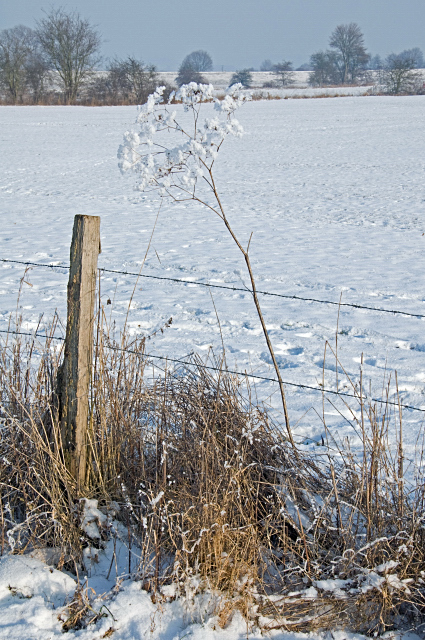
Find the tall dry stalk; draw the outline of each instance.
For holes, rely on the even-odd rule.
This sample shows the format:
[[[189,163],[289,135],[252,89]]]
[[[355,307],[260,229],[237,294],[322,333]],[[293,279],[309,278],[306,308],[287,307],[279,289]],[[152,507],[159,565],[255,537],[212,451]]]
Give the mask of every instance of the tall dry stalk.
[[[234,85],[223,100],[215,99],[215,108],[224,118],[207,119],[201,124],[200,111],[203,103],[213,102],[212,86],[191,84],[182,86],[176,94],[171,94],[167,105],[161,105],[163,88],[158,90],[148,98],[147,104],[141,107],[137,122],[141,125],[139,133],[125,133],[124,143],[118,151],[121,171],[131,170],[139,175],[138,190],[157,189],[162,197],[170,198],[175,202],[195,201],[222,219],[226,229],[242,255],[248,272],[255,307],[278,381],[283,410],[287,436],[295,452],[296,448],[291,429],[283,382],[261,308],[249,254],[250,237],[246,250],[236,235],[226,215],[214,178],[214,167],[217,156],[228,134],[242,135],[242,128],[233,115],[236,110],[248,97],[240,91],[241,85]],[[175,100],[183,102],[185,111],[191,114],[190,129],[177,121],[171,105]],[[157,142],[153,135],[164,131],[174,134],[172,144],[166,138]],[[207,189],[207,194],[200,195],[199,180]]]

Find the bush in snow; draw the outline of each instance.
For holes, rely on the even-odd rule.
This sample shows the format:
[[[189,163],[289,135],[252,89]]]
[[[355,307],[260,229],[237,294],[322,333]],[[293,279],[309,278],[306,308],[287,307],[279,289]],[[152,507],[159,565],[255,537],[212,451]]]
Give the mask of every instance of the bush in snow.
[[[243,69],[235,72],[232,76],[229,85],[230,86],[239,84],[246,88],[251,87],[252,83],[252,74],[250,69]]]

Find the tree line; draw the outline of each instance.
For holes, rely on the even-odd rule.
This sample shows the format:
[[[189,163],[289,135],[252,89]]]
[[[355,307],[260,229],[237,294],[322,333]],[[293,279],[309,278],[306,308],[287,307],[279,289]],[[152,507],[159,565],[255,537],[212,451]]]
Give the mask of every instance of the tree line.
[[[132,56],[123,59],[115,58],[107,66],[106,72],[99,72],[101,37],[97,29],[77,12],[68,12],[61,8],[51,9],[37,24],[36,30],[20,25],[0,32],[0,91],[4,100],[13,104],[26,103],[57,103],[72,104],[76,102],[106,104],[143,103],[158,84],[158,74],[155,65],[148,65]]]
[[[392,94],[423,92],[424,79],[416,70],[425,68],[425,61],[422,51],[417,47],[403,51],[399,54],[391,53],[384,60],[378,55],[372,56],[366,49],[363,32],[357,23],[336,26],[329,39],[329,49],[316,52],[311,55],[309,64],[303,65],[296,70],[301,71],[309,71],[309,84],[315,87],[336,86],[351,84],[364,84],[371,83],[380,85],[383,91]],[[294,70],[292,62],[286,60],[275,65],[269,60],[265,60],[259,68],[263,71],[270,71],[274,77],[275,86],[288,86],[294,83]],[[237,72],[240,78],[246,79],[247,69]],[[244,85],[250,82],[249,75]]]
[[[81,103],[109,105],[118,104],[143,104],[159,83],[167,85],[160,77],[155,65],[147,64],[133,56],[115,58],[107,64],[105,71],[99,71],[101,39],[98,30],[77,12],[67,12],[63,7],[50,10],[37,24],[36,30],[20,25],[0,32],[0,93],[4,101],[14,104],[32,103],[67,104]],[[207,82],[202,73],[212,70],[213,64],[210,56],[206,51],[199,50],[187,55],[180,66],[176,80],[179,86],[192,81],[200,83]],[[173,86],[166,86],[166,93],[172,92]]]
[[[105,71],[99,71],[101,39],[99,31],[77,12],[68,12],[63,8],[53,8],[38,22],[35,29],[20,25],[0,32],[0,92],[4,101],[12,103],[50,103],[133,104],[143,103],[161,81],[156,67],[134,57],[115,58],[107,64]],[[362,31],[356,23],[337,26],[330,36],[328,50],[312,53],[309,64],[297,69],[309,71],[309,83],[313,86],[370,83],[372,70],[375,79],[389,94],[414,93],[422,90],[423,83],[416,70],[425,66],[423,54],[418,47],[396,54],[392,53],[384,60],[367,52]],[[203,74],[212,70],[213,62],[207,51],[199,50],[187,55],[181,63],[175,81],[178,86],[191,82],[207,82]],[[274,64],[268,59],[261,64],[261,71],[271,71],[271,78],[264,87],[286,87],[294,83],[294,70],[292,62],[287,60]],[[242,69],[233,74],[230,84],[238,82],[248,88],[252,82],[252,69]]]

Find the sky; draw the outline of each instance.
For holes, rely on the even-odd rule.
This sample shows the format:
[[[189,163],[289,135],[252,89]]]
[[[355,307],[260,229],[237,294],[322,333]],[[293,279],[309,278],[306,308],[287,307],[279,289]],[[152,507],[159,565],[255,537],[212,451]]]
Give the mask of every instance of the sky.
[[[120,58],[132,55],[147,63],[156,64],[161,71],[175,71],[184,57],[193,50],[204,49],[212,56],[215,70],[232,70],[252,67],[258,69],[264,59],[275,61],[290,60],[297,67],[307,62],[313,52],[327,48],[330,34],[337,25],[357,22],[363,31],[368,52],[384,56],[392,52],[397,53],[407,48],[418,47],[425,51],[425,0],[102,0],[66,0],[52,4],[70,10],[75,9],[97,27],[102,36],[102,54],[106,60],[116,56]],[[0,30],[22,24],[32,27],[52,6],[51,0],[0,0]]]

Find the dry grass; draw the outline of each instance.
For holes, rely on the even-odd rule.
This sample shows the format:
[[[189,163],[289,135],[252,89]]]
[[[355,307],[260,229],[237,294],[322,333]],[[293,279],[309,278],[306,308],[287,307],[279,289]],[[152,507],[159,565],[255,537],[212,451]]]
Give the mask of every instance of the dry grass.
[[[371,634],[397,626],[424,622],[425,538],[424,484],[421,477],[413,487],[405,478],[401,414],[389,405],[365,405],[361,399],[352,410],[352,421],[362,443],[363,453],[359,456],[346,445],[333,453],[326,444],[313,453],[293,450],[279,426],[272,423],[266,411],[252,401],[248,380],[225,373],[225,361],[214,361],[224,372],[211,375],[196,357],[186,370],[166,370],[154,378],[143,339],[117,335],[101,321],[96,332],[89,431],[89,459],[86,496],[105,506],[113,500],[121,504],[120,516],[127,526],[130,542],[142,552],[132,568],[135,577],[157,594],[166,585],[175,584],[175,594],[188,599],[208,589],[220,595],[216,610],[221,626],[225,626],[236,609],[260,627],[310,631],[317,628],[347,627]],[[9,333],[0,347],[0,455],[3,461],[0,471],[2,551],[21,553],[38,546],[58,547],[61,552],[60,566],[79,568],[84,545],[92,543],[82,533],[75,484],[62,463],[54,391],[61,351],[52,339],[54,324],[44,339],[23,341]],[[82,590],[65,622],[67,628],[94,619]],[[396,429],[398,448],[392,452],[390,431]]]

